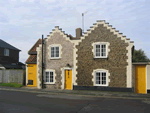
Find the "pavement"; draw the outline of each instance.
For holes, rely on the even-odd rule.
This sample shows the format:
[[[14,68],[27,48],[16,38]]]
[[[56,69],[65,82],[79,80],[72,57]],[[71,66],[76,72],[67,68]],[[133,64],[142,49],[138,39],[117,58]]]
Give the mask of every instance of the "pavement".
[[[75,95],[79,96],[78,95],[86,97],[85,96],[103,97],[114,98],[119,98],[134,99],[132,98],[137,99],[146,99],[150,100],[150,93],[146,94],[139,94],[132,92],[120,92],[104,91],[99,91],[83,90],[64,90],[58,89],[60,90],[43,89],[39,89],[31,87],[27,87],[25,86],[21,88],[9,87],[4,86],[0,86],[0,90],[15,91],[27,92],[36,93],[52,94],[58,95],[61,94],[65,95],[63,94],[68,95]]]

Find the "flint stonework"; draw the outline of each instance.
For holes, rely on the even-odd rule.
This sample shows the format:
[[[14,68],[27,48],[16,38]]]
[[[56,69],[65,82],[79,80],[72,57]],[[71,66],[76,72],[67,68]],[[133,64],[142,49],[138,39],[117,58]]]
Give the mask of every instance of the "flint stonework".
[[[98,27],[91,31],[92,32],[81,41],[76,47],[78,49],[77,54],[78,55],[77,60],[77,79],[76,81],[79,86],[93,86],[92,77],[93,79],[92,74],[93,70],[98,69],[104,69],[109,70],[110,76],[110,80],[109,87],[126,87],[127,81],[126,82],[127,69],[126,69],[128,62],[127,64],[127,59],[128,57],[126,55],[128,51],[127,52],[126,48],[128,45],[128,43],[124,43],[126,42],[120,38],[119,38],[111,32],[107,28],[102,25],[98,25]],[[93,48],[92,43],[95,42],[108,42],[110,43],[109,47],[110,51],[108,54],[108,58],[95,58],[94,59],[92,50]]]

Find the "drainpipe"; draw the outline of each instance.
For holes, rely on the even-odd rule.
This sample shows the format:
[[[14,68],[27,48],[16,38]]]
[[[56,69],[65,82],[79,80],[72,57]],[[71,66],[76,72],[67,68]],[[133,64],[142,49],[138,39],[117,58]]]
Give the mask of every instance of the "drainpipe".
[[[43,79],[43,38],[44,36],[42,34],[42,90],[44,88]]]

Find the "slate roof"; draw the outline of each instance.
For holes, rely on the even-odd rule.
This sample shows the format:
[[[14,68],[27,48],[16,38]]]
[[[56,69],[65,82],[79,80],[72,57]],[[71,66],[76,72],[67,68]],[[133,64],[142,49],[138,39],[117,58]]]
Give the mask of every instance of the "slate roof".
[[[1,39],[0,40],[0,47],[5,48],[12,49],[15,50],[20,51],[22,50],[18,49],[15,47],[9,44]]]
[[[24,69],[25,68],[25,64],[24,64],[20,62],[16,63],[15,64],[15,65],[11,63],[1,63],[0,65],[1,69],[3,67],[6,69]]]
[[[37,55],[30,55],[28,59],[26,61],[27,65],[29,63],[36,63],[37,61]]]

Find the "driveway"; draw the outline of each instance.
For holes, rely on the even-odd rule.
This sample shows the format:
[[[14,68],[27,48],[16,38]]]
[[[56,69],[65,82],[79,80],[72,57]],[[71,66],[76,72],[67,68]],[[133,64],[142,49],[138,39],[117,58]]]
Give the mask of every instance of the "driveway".
[[[0,113],[61,113],[99,113],[100,111],[121,112],[128,112],[145,113],[149,113],[150,109],[150,100],[129,99],[124,99],[108,98],[92,97],[74,96],[76,95],[70,96],[72,95],[58,94],[60,95],[33,93],[26,92],[8,91],[0,91]]]

